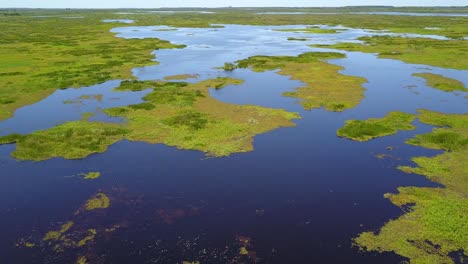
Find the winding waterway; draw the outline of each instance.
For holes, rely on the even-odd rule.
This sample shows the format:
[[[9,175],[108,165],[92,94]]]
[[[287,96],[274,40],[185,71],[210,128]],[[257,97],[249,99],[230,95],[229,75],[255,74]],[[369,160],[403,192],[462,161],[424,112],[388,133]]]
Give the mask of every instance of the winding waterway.
[[[412,156],[434,155],[438,152],[403,144],[406,138],[432,130],[430,126],[415,122],[417,129],[363,143],[337,138],[336,131],[346,120],[379,117],[396,110],[412,113],[423,108],[450,113],[464,113],[468,107],[464,93],[447,93],[427,87],[422,79],[411,75],[420,72],[430,72],[456,79],[468,86],[468,71],[446,69],[379,58],[373,54],[339,51],[346,54],[347,58],[328,61],[344,68],[342,74],[365,77],[365,97],[357,107],[343,112],[328,112],[322,109],[306,111],[292,98],[283,97],[282,93],[304,85],[272,71],[258,73],[245,69],[226,72],[217,68],[227,62],[232,62],[256,55],[297,55],[305,52],[334,50],[311,48],[309,44],[328,44],[357,41],[358,37],[385,33],[339,27],[337,34],[311,34],[275,31],[280,29],[305,27],[300,25],[280,27],[225,25],[218,28],[121,27],[113,29],[119,38],[158,38],[186,45],[185,49],[154,50],[155,59],[160,64],[133,69],[133,73],[139,80],[161,80],[168,76],[183,74],[198,74],[197,78],[185,80],[192,82],[223,76],[244,79],[244,84],[211,91],[211,96],[221,101],[236,104],[250,104],[283,109],[300,113],[302,119],[296,121],[297,127],[279,129],[255,137],[254,151],[221,158],[206,158],[202,152],[180,150],[163,145],[124,141],[112,145],[107,152],[79,160],[66,160],[58,158],[42,162],[17,161],[9,156],[15,145],[0,145],[0,212],[1,226],[0,255],[5,257],[4,263],[73,263],[69,255],[33,249],[34,254],[26,255],[13,245],[21,238],[42,234],[73,217],[73,213],[85,201],[99,190],[109,193],[115,206],[111,212],[93,220],[96,226],[119,225],[111,240],[97,241],[93,246],[92,253],[107,263],[179,263],[183,260],[197,260],[203,263],[232,263],[227,260],[238,257],[239,237],[248,237],[259,263],[396,263],[401,259],[397,255],[360,253],[351,246],[351,239],[361,232],[378,228],[389,219],[398,217],[403,212],[383,197],[383,193],[394,192],[398,186],[438,186],[423,177],[398,171],[397,166],[409,164]],[[115,92],[121,80],[115,80],[78,89],[59,90],[41,102],[17,110],[13,118],[0,122],[0,135],[15,133],[28,133],[80,118],[83,113],[93,112],[97,114],[92,120],[126,122],[107,117],[101,109],[138,103],[149,90],[138,92]],[[103,175],[95,181],[85,181],[77,174],[89,171],[99,171]],[[307,41],[287,41],[288,37],[307,38]],[[375,154],[386,153],[391,158],[377,159]],[[161,221],[161,215],[173,215],[173,219]]]

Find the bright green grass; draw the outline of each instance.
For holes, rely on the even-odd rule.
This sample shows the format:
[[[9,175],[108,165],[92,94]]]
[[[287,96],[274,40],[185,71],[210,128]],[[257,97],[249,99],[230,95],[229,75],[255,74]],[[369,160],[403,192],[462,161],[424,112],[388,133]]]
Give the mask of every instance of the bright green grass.
[[[415,204],[408,213],[395,220],[391,220],[382,227],[376,235],[374,232],[366,232],[359,235],[353,242],[361,248],[370,251],[377,251],[381,252],[392,251],[402,256],[409,258],[411,264],[428,264],[455,263],[448,255],[452,252],[460,250],[468,251],[467,239],[468,235],[468,199],[459,193],[443,189],[431,188],[401,187],[398,194],[393,194],[385,196],[398,206],[403,206],[409,204]]]
[[[361,37],[360,40],[364,41],[364,44],[352,43],[343,43],[332,45],[314,45],[320,47],[324,47],[350,51],[357,51],[371,53],[378,53],[379,57],[384,58],[395,59],[414,64],[423,64],[446,68],[460,69],[464,70],[468,69],[468,40],[440,40],[425,38],[410,38],[386,36],[374,36],[372,37]]]
[[[239,9],[217,9],[215,14],[178,13],[174,14],[154,14],[146,13],[119,15],[117,10],[16,10],[12,16],[9,10],[0,19],[0,68],[0,120],[11,117],[16,109],[36,102],[51,94],[55,90],[61,88],[89,86],[112,79],[127,79],[132,77],[130,70],[135,67],[153,64],[151,51],[163,48],[178,48],[182,47],[157,39],[129,39],[115,38],[109,31],[112,27],[125,26],[120,23],[102,23],[101,19],[136,19],[135,25],[166,25],[188,27],[208,27],[212,24],[288,25],[306,24],[313,25],[341,25],[358,28],[364,28],[408,33],[435,34],[426,28],[439,27],[437,34],[457,38],[462,38],[468,35],[468,18],[389,16],[341,14],[337,15],[262,15],[253,13],[263,10],[252,11]],[[441,41],[412,39],[398,46],[411,51],[400,55],[394,55],[392,47],[389,54],[380,47],[375,51],[368,52],[383,52],[382,56],[400,58],[405,61],[454,68],[466,69],[465,56],[460,55],[466,53],[466,41]],[[63,19],[70,16],[83,16],[83,19]],[[35,18],[34,15],[52,15],[48,18]],[[338,9],[348,13],[349,9]],[[309,30],[318,30],[312,26]],[[369,9],[352,9],[356,11]],[[354,48],[360,50],[364,47]],[[419,54],[422,49],[424,54]]]
[[[49,95],[57,89],[88,86],[114,79],[125,79],[132,78],[131,69],[135,67],[153,64],[151,52],[156,49],[169,48],[180,48],[184,46],[176,45],[157,39],[130,39],[116,38],[109,30],[116,25],[103,23],[96,18],[74,19],[52,18],[42,19],[20,16],[16,17],[0,18],[0,77],[0,120],[10,117],[17,108],[34,103]]]
[[[299,114],[289,112],[279,109],[273,109],[254,106],[243,106],[223,103],[212,98],[209,94],[209,88],[221,88],[225,86],[241,84],[242,80],[226,78],[217,78],[193,84],[168,82],[143,82],[133,81],[123,82],[116,90],[127,90],[136,91],[149,88],[154,90],[143,98],[145,102],[138,104],[104,110],[108,115],[121,117],[126,119],[125,124],[120,125],[82,120],[63,124],[50,129],[34,132],[28,135],[11,135],[4,137],[0,137],[0,144],[16,143],[16,150],[11,154],[16,158],[26,160],[42,160],[57,157],[63,157],[67,159],[76,159],[83,158],[91,154],[104,152],[109,146],[123,139],[153,143],[161,143],[183,149],[200,150],[212,156],[225,156],[238,152],[244,152],[253,150],[252,140],[255,135],[267,132],[280,127],[287,127],[296,125],[290,120],[299,118]]]
[[[468,90],[464,85],[463,83],[457,80],[449,78],[446,77],[441,75],[429,73],[416,73],[412,75],[415,76],[420,77],[426,80],[427,85],[433,88],[447,92],[460,91],[462,91],[467,92]]]
[[[306,85],[298,88],[293,92],[287,92],[282,95],[300,99],[300,102],[304,109],[309,110],[316,108],[324,108],[329,111],[333,111],[340,112],[354,107],[360,103],[364,96],[364,89],[361,84],[366,81],[364,78],[344,75],[340,73],[343,68],[323,61],[329,59],[344,58],[345,55],[338,53],[316,52],[311,52],[302,54],[296,57],[288,56],[256,56],[236,62],[239,68],[250,68],[254,71],[262,72],[265,71],[279,69],[278,74],[289,76],[294,80],[300,80]]]
[[[125,135],[129,133],[129,130],[118,125],[98,122],[80,121],[66,123],[46,130],[40,130],[24,136],[12,135],[4,137],[0,137],[0,143],[6,144],[11,143],[16,143],[16,149],[11,155],[19,159],[39,161],[56,157],[63,157],[69,159],[73,159],[82,158],[92,153],[101,153],[105,151],[109,145],[121,140]]]
[[[411,124],[415,117],[415,116],[410,114],[399,112],[390,112],[387,116],[378,119],[376,118],[365,120],[350,120],[346,121],[345,126],[337,131],[337,135],[341,137],[345,137],[353,140],[360,141],[367,141],[374,138],[381,137],[394,134],[400,131],[412,130],[416,128]]]
[[[424,123],[437,126],[430,134],[418,135],[408,141],[408,143],[429,148],[440,149],[450,151],[433,157],[416,157],[412,159],[418,167],[402,166],[398,168],[405,172],[423,175],[436,182],[443,184],[444,188],[401,187],[398,194],[385,194],[396,206],[410,206],[409,211],[397,219],[388,221],[378,232],[365,232],[359,235],[353,242],[363,250],[383,252],[392,251],[402,256],[409,258],[411,263],[422,264],[456,263],[449,255],[456,251],[468,252],[468,200],[467,196],[468,184],[468,114],[457,115],[453,114],[446,114],[424,110],[420,110],[419,120]]]

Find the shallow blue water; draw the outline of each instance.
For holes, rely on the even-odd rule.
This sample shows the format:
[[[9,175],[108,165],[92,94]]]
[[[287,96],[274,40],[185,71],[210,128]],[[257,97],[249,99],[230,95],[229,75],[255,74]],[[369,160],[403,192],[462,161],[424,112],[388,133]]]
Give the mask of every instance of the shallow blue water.
[[[468,85],[468,72],[404,63],[396,60],[380,59],[372,54],[338,51],[348,55],[344,58],[329,61],[343,67],[343,74],[367,78],[365,97],[357,107],[340,113],[330,112],[319,109],[304,111],[295,99],[281,96],[285,91],[292,91],[303,84],[272,72],[256,73],[246,69],[225,72],[215,67],[254,55],[295,55],[310,51],[336,51],[312,48],[306,45],[355,41],[357,37],[381,33],[347,28],[336,34],[308,34],[273,31],[279,28],[295,28],[299,26],[279,27],[264,27],[228,25],[224,28],[196,29],[181,28],[174,31],[156,31],[168,27],[130,27],[113,29],[122,37],[138,38],[155,37],[188,46],[184,49],[154,51],[159,65],[137,68],[132,71],[140,80],[155,80],[178,74],[198,74],[199,78],[186,80],[192,82],[222,76],[228,76],[245,80],[244,84],[211,91],[210,95],[221,101],[236,104],[251,104],[284,109],[300,113],[302,119],[296,121],[297,127],[279,129],[254,137],[254,152],[237,154],[222,158],[206,158],[202,152],[180,150],[159,144],[124,141],[112,145],[107,152],[79,160],[54,159],[42,162],[16,161],[9,156],[15,145],[0,145],[0,233],[0,254],[9,263],[72,263],[76,255],[59,254],[39,248],[28,251],[13,246],[22,237],[42,237],[44,233],[75,217],[73,213],[93,194],[101,190],[111,196],[112,204],[106,213],[91,221],[77,221],[77,225],[99,227],[117,223],[123,227],[108,237],[101,237],[92,248],[77,249],[75,253],[91,252],[93,257],[106,263],[179,263],[183,260],[198,260],[204,263],[228,263],[225,258],[239,257],[236,236],[247,236],[253,240],[249,250],[255,251],[260,263],[397,263],[402,259],[392,254],[364,254],[351,247],[351,239],[362,231],[375,230],[389,219],[398,217],[402,211],[382,197],[384,193],[395,192],[398,186],[439,186],[420,176],[409,175],[397,170],[396,166],[412,164],[410,157],[435,155],[439,152],[406,145],[404,141],[416,134],[429,132],[432,127],[415,122],[417,129],[361,143],[336,137],[336,132],[346,120],[379,117],[396,110],[413,113],[422,108],[452,113],[465,113],[467,108],[466,93],[446,93],[427,87],[421,79],[411,75],[420,72],[431,72],[457,79]],[[147,92],[112,92],[121,82],[116,80],[85,88],[59,90],[39,103],[19,109],[13,118],[0,122],[0,134],[25,133],[54,126],[58,123],[80,119],[83,112],[96,112],[99,120],[110,121],[100,109],[138,103]],[[77,174],[90,171],[101,171],[103,176],[94,181],[85,181]],[[170,221],[162,219],[160,214],[174,211],[183,212],[183,216]],[[285,41],[292,36],[310,38],[305,42]],[[102,100],[90,99],[79,99],[84,95],[102,95]],[[381,153],[391,156],[379,160],[374,156]]]

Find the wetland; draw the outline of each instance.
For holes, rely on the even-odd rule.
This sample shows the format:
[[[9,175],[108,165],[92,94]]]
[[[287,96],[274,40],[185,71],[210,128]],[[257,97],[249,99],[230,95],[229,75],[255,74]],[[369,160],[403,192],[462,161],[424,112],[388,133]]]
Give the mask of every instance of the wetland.
[[[468,9],[464,8],[262,8],[86,10],[0,9],[0,190],[0,263],[116,263],[466,263],[468,252]]]

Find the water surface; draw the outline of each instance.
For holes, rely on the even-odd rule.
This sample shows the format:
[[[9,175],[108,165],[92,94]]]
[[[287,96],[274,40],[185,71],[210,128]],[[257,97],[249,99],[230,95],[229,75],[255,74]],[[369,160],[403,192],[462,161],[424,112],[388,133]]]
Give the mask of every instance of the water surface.
[[[429,132],[432,128],[416,121],[417,129],[362,143],[336,137],[336,131],[346,120],[379,117],[396,110],[413,113],[422,108],[453,113],[467,112],[466,93],[447,93],[427,87],[422,79],[411,75],[418,72],[431,72],[459,80],[468,85],[468,72],[406,63],[397,60],[381,59],[372,54],[312,48],[308,44],[329,44],[354,41],[359,37],[382,33],[356,29],[346,29],[335,34],[310,34],[275,31],[275,29],[296,28],[302,25],[279,27],[226,25],[221,28],[124,27],[112,30],[125,38],[159,38],[188,46],[183,49],[153,51],[160,65],[135,68],[132,73],[140,80],[160,80],[167,76],[182,74],[198,74],[200,78],[186,80],[193,82],[221,76],[243,79],[245,84],[210,91],[211,96],[221,101],[236,104],[252,104],[298,112],[302,117],[296,127],[279,129],[255,137],[255,151],[222,158],[207,158],[202,152],[180,150],[159,144],[123,141],[111,146],[107,152],[79,160],[54,159],[43,162],[16,161],[8,155],[15,149],[14,145],[0,145],[0,233],[0,255],[5,263],[74,263],[77,254],[87,253],[104,263],[180,263],[185,260],[207,263],[227,263],[239,257],[239,236],[248,237],[251,241],[250,251],[255,251],[258,263],[397,263],[403,259],[393,254],[361,254],[351,247],[351,239],[361,232],[379,228],[385,222],[402,214],[401,210],[382,197],[384,193],[393,192],[400,186],[439,186],[421,176],[405,174],[395,168],[401,165],[412,165],[411,157],[441,153],[404,144],[405,140],[417,134]],[[329,61],[343,67],[343,74],[367,78],[365,97],[357,107],[338,113],[317,109],[307,112],[292,98],[282,97],[282,93],[293,90],[304,84],[272,71],[258,73],[245,69],[226,72],[216,68],[230,62],[256,55],[285,55],[292,56],[311,51],[332,51],[345,53],[348,57]],[[75,89],[59,90],[39,103],[19,109],[13,118],[0,122],[0,134],[21,133],[52,127],[58,123],[80,119],[84,112],[95,112],[98,120],[121,122],[125,120],[111,120],[102,113],[102,109],[141,102],[144,95],[151,91],[131,92],[114,92],[121,80],[116,80],[97,85]],[[89,248],[58,254],[45,247],[22,249],[14,246],[20,238],[42,237],[44,233],[69,220],[76,220],[78,225],[102,228],[117,224],[121,227],[108,236],[101,237]],[[78,219],[73,214],[89,197],[100,190],[111,196],[112,206],[95,219]],[[85,181],[77,174],[90,171],[101,171],[103,176],[94,181]],[[286,41],[290,36],[308,38],[306,42]],[[381,153],[389,155],[386,159],[378,159],[374,156]],[[254,262],[253,258],[243,257],[242,262]],[[100,95],[82,99],[84,95]]]

